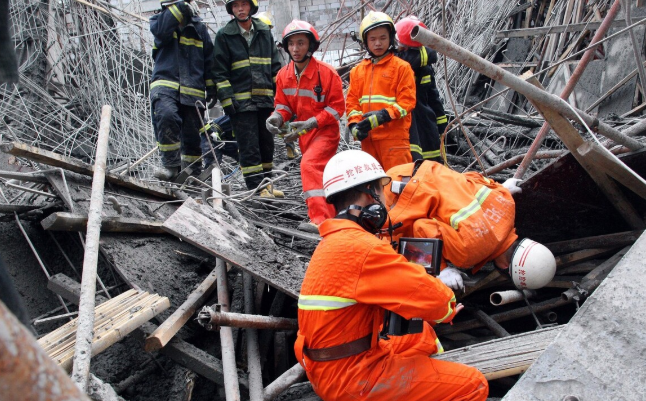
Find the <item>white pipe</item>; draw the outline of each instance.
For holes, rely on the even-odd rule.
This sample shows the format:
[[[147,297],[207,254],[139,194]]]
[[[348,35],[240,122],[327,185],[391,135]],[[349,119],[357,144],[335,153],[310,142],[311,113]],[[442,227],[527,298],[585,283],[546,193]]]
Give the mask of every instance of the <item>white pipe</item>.
[[[509,290],[507,291],[503,291],[495,292],[490,295],[490,301],[492,305],[497,306],[505,305],[506,304],[520,301],[524,299],[523,294],[524,291],[526,297],[529,298],[535,296],[536,292],[531,290],[523,290],[523,292],[519,290]]]

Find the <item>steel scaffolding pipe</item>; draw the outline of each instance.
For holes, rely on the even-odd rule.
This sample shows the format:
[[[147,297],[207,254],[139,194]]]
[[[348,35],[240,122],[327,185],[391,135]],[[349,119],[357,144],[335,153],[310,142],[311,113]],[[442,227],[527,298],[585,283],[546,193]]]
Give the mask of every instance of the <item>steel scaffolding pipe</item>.
[[[572,107],[559,97],[540,89],[494,64],[424,28],[416,27],[411,31],[411,39],[430,47],[446,56],[451,58],[468,67],[497,81],[523,95],[536,104],[555,111],[562,115],[575,121],[583,120],[586,124],[608,138],[633,150],[643,149],[644,145],[634,139],[623,134],[618,130],[604,123],[580,110]],[[575,148],[569,151],[576,151]]]
[[[507,291],[501,291],[495,292],[490,295],[490,300],[491,304],[495,306],[499,306],[514,302],[522,301],[524,298],[523,293],[528,299],[534,296],[536,293],[535,291],[527,290],[519,291],[521,290],[509,290]]]
[[[7,401],[30,400],[55,401],[89,401],[89,399],[75,384],[62,368],[55,363],[38,344],[35,339],[1,301],[0,303],[0,392],[2,400]]]
[[[198,323],[203,326],[208,330],[216,330],[220,326],[227,326],[249,329],[288,330],[298,330],[298,323],[296,319],[277,317],[244,314],[218,311],[217,308],[207,306],[202,309],[198,315]]]

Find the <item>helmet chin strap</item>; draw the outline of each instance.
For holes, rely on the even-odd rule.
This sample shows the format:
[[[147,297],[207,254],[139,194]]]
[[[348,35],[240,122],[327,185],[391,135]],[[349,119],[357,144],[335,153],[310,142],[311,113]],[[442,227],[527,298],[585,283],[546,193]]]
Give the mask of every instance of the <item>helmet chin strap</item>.
[[[248,15],[247,18],[243,19],[240,19],[236,17],[236,20],[240,22],[246,22],[250,20],[251,19],[251,15]]]

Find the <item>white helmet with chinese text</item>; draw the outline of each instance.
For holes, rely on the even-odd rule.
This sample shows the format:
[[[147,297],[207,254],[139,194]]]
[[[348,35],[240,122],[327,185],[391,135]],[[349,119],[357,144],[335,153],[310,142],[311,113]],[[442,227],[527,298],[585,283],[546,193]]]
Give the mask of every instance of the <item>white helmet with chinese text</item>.
[[[556,270],[556,261],[554,256],[548,248],[537,242],[526,238],[521,241],[514,251],[512,258],[509,272],[513,282],[516,287],[521,290],[526,289],[538,289],[543,287],[549,283],[554,277]]]
[[[333,195],[344,191],[376,180],[381,179],[381,184],[385,186],[390,181],[390,177],[385,173],[382,167],[374,157],[364,151],[358,150],[347,150],[337,154],[331,158],[324,169],[323,178],[323,186],[326,199]]]

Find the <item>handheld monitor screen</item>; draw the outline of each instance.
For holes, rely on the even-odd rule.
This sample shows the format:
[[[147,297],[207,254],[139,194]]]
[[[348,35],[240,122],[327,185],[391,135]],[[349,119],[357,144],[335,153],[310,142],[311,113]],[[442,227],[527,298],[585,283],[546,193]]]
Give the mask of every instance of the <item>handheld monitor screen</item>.
[[[436,276],[439,272],[439,258],[441,255],[441,240],[425,238],[401,238],[399,245],[399,252],[409,261],[423,266],[429,274]]]

